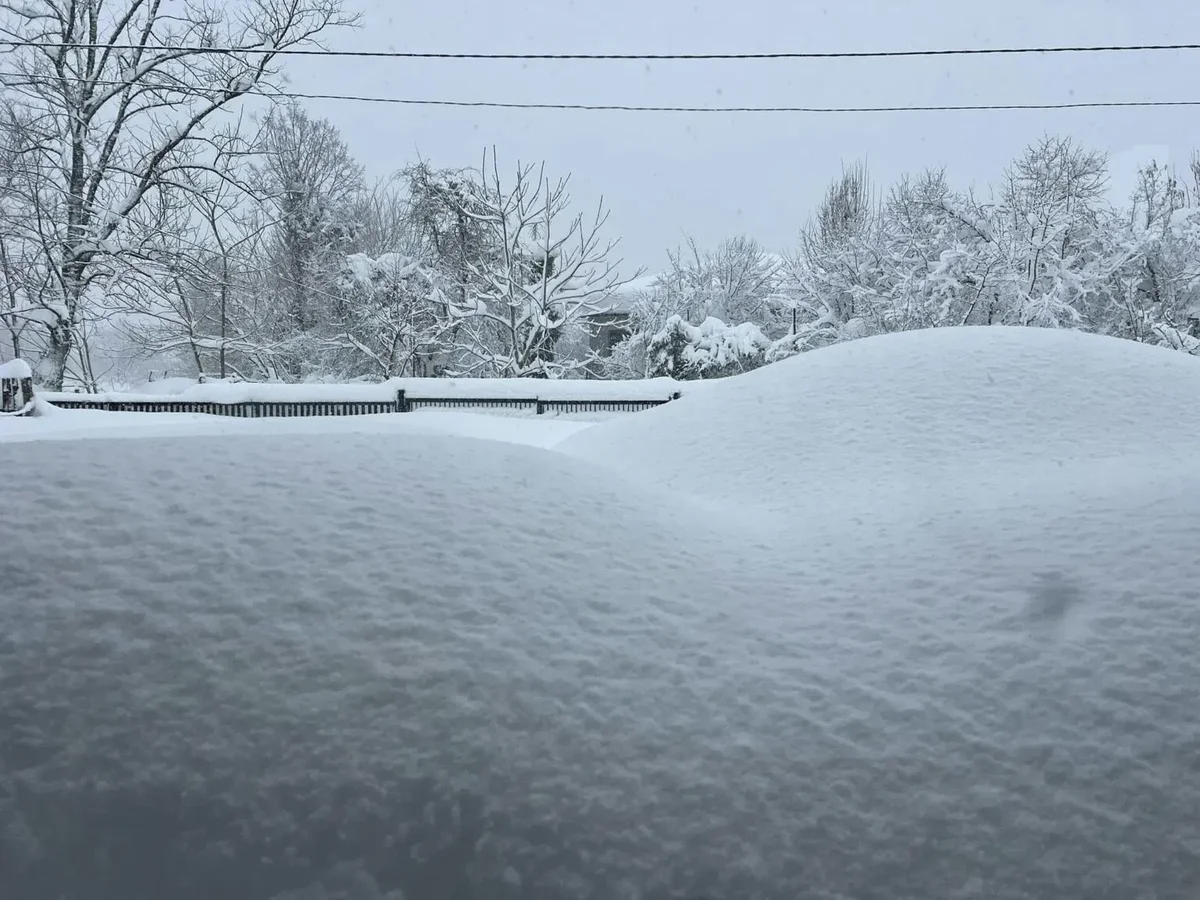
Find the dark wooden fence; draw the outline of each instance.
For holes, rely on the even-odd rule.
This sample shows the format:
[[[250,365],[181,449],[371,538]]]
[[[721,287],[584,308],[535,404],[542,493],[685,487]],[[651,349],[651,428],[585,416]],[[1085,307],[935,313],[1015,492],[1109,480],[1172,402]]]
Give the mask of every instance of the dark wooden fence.
[[[369,401],[347,402],[322,401],[312,402],[225,402],[175,400],[135,401],[117,401],[83,398],[53,398],[48,401],[54,406],[65,409],[85,409],[124,412],[156,412],[202,414],[244,418],[277,417],[355,416],[398,412],[395,401]]]
[[[344,401],[274,402],[252,401],[224,403],[220,402],[167,399],[145,400],[108,400],[80,395],[68,398],[56,397],[47,401],[59,408],[133,412],[165,412],[215,415],[246,418],[279,417],[349,416],[410,412],[423,408],[460,409],[481,408],[527,410],[540,415],[550,412],[636,412],[662,405],[680,396],[678,391],[669,398],[628,400],[509,398],[411,397],[401,389],[393,401]]]

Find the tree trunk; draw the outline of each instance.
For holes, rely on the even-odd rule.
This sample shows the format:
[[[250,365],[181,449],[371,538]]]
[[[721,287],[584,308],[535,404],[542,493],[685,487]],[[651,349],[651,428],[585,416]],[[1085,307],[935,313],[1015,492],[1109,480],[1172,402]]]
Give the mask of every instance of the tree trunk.
[[[74,347],[74,334],[70,323],[57,317],[49,327],[46,359],[48,364],[47,389],[51,391],[62,391],[69,359]]]

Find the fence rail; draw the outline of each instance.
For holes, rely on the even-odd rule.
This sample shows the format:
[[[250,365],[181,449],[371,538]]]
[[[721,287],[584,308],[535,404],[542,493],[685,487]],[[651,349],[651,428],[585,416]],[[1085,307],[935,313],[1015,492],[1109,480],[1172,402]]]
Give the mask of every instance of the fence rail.
[[[541,415],[549,411],[564,412],[637,412],[663,405],[678,395],[664,399],[611,400],[581,399],[499,398],[467,398],[405,397],[403,401],[406,407],[402,412],[422,408],[494,408],[532,410]]]
[[[230,402],[165,400],[161,401],[122,401],[55,398],[47,401],[58,408],[126,412],[202,414],[242,418],[282,417],[345,416],[369,415],[398,412],[396,401],[379,401],[340,402],[332,401],[298,402],[264,402],[256,401]]]
[[[528,410],[540,415],[550,412],[637,412],[663,405],[680,396],[678,392],[665,399],[562,399],[516,398],[412,397],[400,389],[393,401],[250,401],[228,402],[165,399],[159,400],[115,400],[92,398],[82,395],[77,398],[52,398],[47,401],[58,408],[130,412],[203,414],[244,418],[338,416],[352,416],[410,412],[423,408],[457,409],[480,408]]]

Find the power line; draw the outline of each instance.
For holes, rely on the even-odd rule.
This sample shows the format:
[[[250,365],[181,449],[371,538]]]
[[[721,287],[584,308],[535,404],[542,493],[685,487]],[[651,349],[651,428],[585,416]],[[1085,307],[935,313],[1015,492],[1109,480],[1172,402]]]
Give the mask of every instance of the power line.
[[[698,107],[604,104],[536,103],[489,101],[463,101],[380,97],[292,92],[275,94],[262,92],[258,96],[421,106],[531,110],[593,111],[671,113],[779,113],[812,114],[893,113],[994,111],[1037,111],[1114,108],[1199,107],[1200,100],[1064,102],[1060,103],[864,106],[855,107],[753,106]]]
[[[0,46],[15,48],[26,47],[41,49],[82,49],[164,52],[219,55],[232,54],[265,54],[289,56],[431,60],[556,61],[620,61],[799,60],[895,58],[964,56],[1077,54],[1188,51],[1200,50],[1200,43],[1085,45],[953,48],[906,50],[733,53],[494,53],[472,52],[362,51],[301,48],[177,46],[143,46],[132,44],[98,44],[63,42],[28,42],[7,40],[0,42]]]
[[[283,91],[248,90],[239,94],[270,99],[299,99],[426,107],[605,112],[722,114],[846,114],[1005,111],[1056,111],[1094,109],[1177,108],[1200,107],[1200,100],[1071,101],[1048,103],[950,104],[871,106],[714,106],[644,105],[447,100]],[[36,75],[0,71],[0,78],[53,83],[63,79],[53,75]],[[65,80],[108,87],[123,87],[127,83],[114,80],[98,80],[94,82],[75,76],[64,76]],[[183,85],[160,85],[154,89],[188,94],[190,88]]]

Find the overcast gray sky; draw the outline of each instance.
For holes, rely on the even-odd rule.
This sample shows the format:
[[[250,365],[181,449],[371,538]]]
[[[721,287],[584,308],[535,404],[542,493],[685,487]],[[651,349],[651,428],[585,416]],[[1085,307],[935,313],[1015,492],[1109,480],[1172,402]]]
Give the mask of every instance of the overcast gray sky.
[[[942,164],[959,186],[991,182],[1020,149],[1046,132],[1066,134],[1111,153],[1115,193],[1128,194],[1137,162],[1150,158],[1183,164],[1200,145],[1200,110],[1172,109],[876,114],[709,114],[483,110],[407,107],[312,101],[308,108],[336,124],[371,176],[385,176],[421,155],[440,166],[477,165],[485,145],[496,144],[502,162],[546,160],[551,174],[572,173],[576,202],[591,205],[603,194],[628,267],[658,269],[687,232],[707,246],[737,232],[753,235],[773,250],[788,250],[827,184],[844,164],[865,157],[880,187],[904,172]],[[330,36],[334,49],[471,52],[723,52],[840,51],[1019,45],[1191,42],[1200,41],[1200,4],[1190,0],[1006,0],[1000,4],[945,0],[725,0],[721,2],[686,0],[460,0],[418,3],[407,0],[346,0],[364,15],[363,28]],[[295,90],[435,99],[704,106],[870,106],[1200,98],[1200,51],[1158,53],[816,61],[586,62],[426,61],[296,58],[286,64]]]

